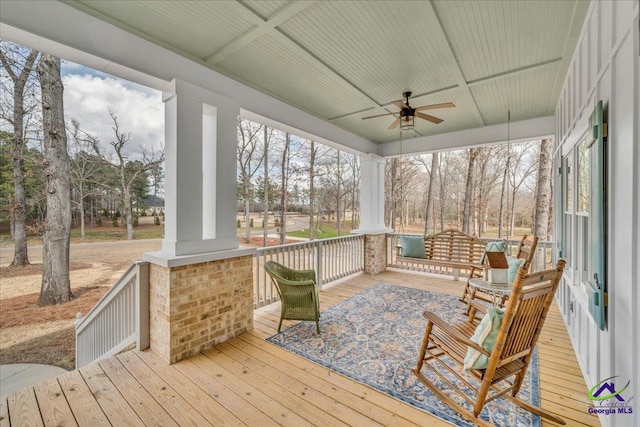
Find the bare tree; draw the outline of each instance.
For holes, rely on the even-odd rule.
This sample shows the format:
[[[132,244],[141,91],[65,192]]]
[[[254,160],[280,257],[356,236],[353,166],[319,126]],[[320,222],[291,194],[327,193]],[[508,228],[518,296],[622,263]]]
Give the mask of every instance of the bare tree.
[[[469,157],[468,162],[467,177],[465,183],[464,208],[462,218],[462,232],[469,234],[470,232],[470,220],[473,198],[473,192],[474,184],[473,180],[474,172],[474,167],[476,159],[477,158],[479,149],[475,148],[472,148],[468,150]]]
[[[351,219],[351,228],[352,230],[357,228],[359,221],[359,209],[358,202],[359,204],[360,176],[360,162],[358,156],[352,155],[347,157],[346,161],[350,171],[350,183],[348,190],[350,195]]]
[[[112,128],[116,139],[110,142],[116,156],[116,160],[113,160],[102,152],[97,140],[94,141],[93,146],[95,152],[100,157],[102,161],[114,168],[117,176],[121,191],[121,201],[123,205],[123,213],[127,227],[127,236],[130,241],[134,239],[132,207],[132,188],[136,180],[141,175],[156,168],[160,167],[164,160],[164,151],[161,151],[157,157],[153,151],[149,152],[146,148],[142,148],[142,160],[134,162],[129,161],[126,153],[131,137],[129,133],[124,133],[120,128],[117,115],[113,109],[109,108],[109,114],[114,124]]]
[[[268,127],[264,125],[263,138],[264,162],[264,208],[263,233],[263,246],[267,246],[268,229],[269,207],[269,172],[268,161],[269,155],[268,155],[271,136],[272,136],[272,130],[268,132]]]
[[[498,169],[495,165],[496,151],[495,147],[486,147],[481,149],[478,158],[478,182],[476,186],[477,196],[477,208],[475,216],[477,234],[480,238],[487,230],[488,209],[489,205],[489,198],[494,189],[498,179],[499,175]]]
[[[281,195],[280,199],[281,215],[281,221],[279,230],[280,238],[280,244],[284,244],[286,237],[286,222],[288,199],[288,181],[289,177],[290,149],[291,145],[290,134],[286,132],[282,155],[281,168]]]
[[[72,186],[77,194],[77,199],[75,202],[79,209],[81,237],[85,238],[85,210],[84,206],[85,200],[92,192],[88,189],[94,184],[103,185],[98,179],[101,170],[101,165],[97,158],[93,157],[90,153],[94,144],[97,143],[96,138],[82,131],[77,120],[72,119],[71,124],[72,128],[71,133],[73,144],[70,144],[70,151],[72,156],[70,163],[70,177]]]
[[[424,216],[425,220],[424,234],[427,235],[431,234],[435,229],[435,217],[434,219],[435,201],[434,197],[435,191],[435,180],[438,173],[438,167],[439,157],[438,152],[431,153],[431,164],[429,168],[425,159],[421,156],[418,158],[428,172],[428,181],[426,195],[426,203]]]
[[[309,239],[314,240],[316,236],[315,209],[315,200],[316,194],[315,189],[315,185],[316,169],[315,171],[316,156],[318,153],[319,146],[318,148],[313,140],[310,143],[309,175],[309,207],[310,211],[309,230]]]
[[[536,162],[529,161],[528,156],[534,146],[531,142],[519,144],[518,149],[514,150],[513,157],[510,162],[512,167],[508,176],[511,190],[510,211],[510,217],[508,235],[512,237],[515,225],[515,209],[516,197],[521,187],[530,177],[535,169]]]
[[[37,68],[42,92],[43,129],[44,138],[47,205],[47,216],[43,240],[43,259],[41,292],[38,302],[39,306],[64,303],[72,298],[69,275],[69,254],[71,219],[69,165],[64,117],[63,98],[63,87],[60,75],[60,59],[49,55],[43,55]]]
[[[533,234],[543,240],[548,240],[550,236],[548,225],[551,209],[551,199],[552,154],[553,142],[549,139],[542,139],[540,146],[540,151],[537,174],[537,182],[535,194],[535,212],[533,224]],[[535,263],[538,267],[542,266],[542,259],[537,259]],[[542,253],[538,250],[538,257],[542,258]]]
[[[14,190],[13,199],[12,216],[14,243],[14,258],[10,266],[15,267],[29,265],[27,246],[26,214],[25,210],[26,200],[24,183],[25,179],[24,161],[23,157],[25,146],[25,109],[24,96],[29,77],[34,68],[39,52],[34,50],[23,51],[14,45],[3,43],[0,48],[0,60],[13,85],[12,109],[11,114],[2,107],[2,117],[13,125],[13,149],[12,153]]]
[[[505,210],[504,203],[506,195],[506,189],[508,182],[507,178],[510,167],[511,153],[509,144],[506,147],[506,162],[504,166],[501,186],[500,199],[499,209],[498,224],[498,237],[502,238],[504,220],[504,216]]]
[[[251,181],[258,170],[266,153],[265,149],[261,154],[259,151],[259,142],[257,137],[263,127],[246,119],[238,118],[238,131],[240,136],[240,140],[238,146],[238,162],[240,170],[240,176],[245,207],[244,209],[245,223],[245,242],[250,243],[250,213],[251,191]]]
[[[440,210],[440,231],[444,231],[446,224],[446,211],[447,189],[448,177],[450,166],[449,157],[448,153],[443,153],[440,157],[440,161],[438,165],[439,194]]]

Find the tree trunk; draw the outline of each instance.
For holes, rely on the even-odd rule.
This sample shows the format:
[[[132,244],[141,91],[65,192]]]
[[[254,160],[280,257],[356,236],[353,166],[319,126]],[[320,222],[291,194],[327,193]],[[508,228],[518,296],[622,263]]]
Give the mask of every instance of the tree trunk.
[[[314,216],[315,214],[315,187],[314,183],[315,179],[315,161],[316,153],[315,142],[311,140],[310,153],[309,181],[309,208],[310,212],[309,229],[309,239],[314,240],[316,236],[316,224]]]
[[[338,149],[337,156],[337,169],[338,173],[337,178],[337,182],[336,205],[336,222],[337,236],[339,237],[341,232],[340,221],[340,211],[341,187],[341,181],[342,177],[341,164],[340,162],[341,158],[341,153]]]
[[[510,155],[508,151],[507,155],[506,164],[504,170],[501,188],[500,199],[499,213],[498,222],[498,238],[502,238],[502,234],[504,221],[504,204],[506,188],[507,180],[507,176],[508,170],[510,166]],[[506,149],[509,151],[509,148]]]
[[[473,194],[473,174],[475,161],[477,157],[478,153],[478,149],[474,148],[469,149],[469,157],[468,168],[465,186],[465,194],[463,211],[462,218],[462,232],[469,234],[470,232],[470,224]]]
[[[128,240],[133,240],[135,239],[133,227],[132,216],[132,205],[130,187],[124,180],[124,166],[122,169],[123,177],[122,175],[124,192],[123,196],[124,200],[123,215],[126,221],[127,235]]]
[[[16,75],[6,58],[4,52],[0,52],[0,58],[6,72],[12,80],[14,85],[13,96],[13,148],[12,152],[14,189],[13,204],[11,208],[14,245],[14,258],[10,266],[15,267],[25,266],[30,264],[28,257],[27,246],[26,217],[26,201],[24,161],[23,156],[25,143],[24,138],[24,93],[25,87],[39,52],[32,49],[27,56],[23,67],[19,75]]]
[[[550,213],[552,162],[552,143],[550,139],[545,139],[541,141],[540,149],[540,153],[538,165],[536,193],[535,196],[535,209],[533,229],[533,234],[542,240],[548,240],[549,236],[549,230],[548,228]],[[542,252],[539,250],[534,263],[538,269],[543,269],[542,262]]]
[[[85,239],[85,220],[84,199],[85,195],[84,194],[83,186],[81,183],[78,188],[79,195],[78,196],[80,201],[79,206],[80,224],[81,238]]]
[[[435,228],[433,223],[434,221],[434,188],[435,190],[434,181],[437,174],[438,164],[438,153],[434,152],[432,155],[432,159],[429,180],[427,195],[427,199],[425,217],[425,227],[424,234],[427,235],[433,233]]]
[[[267,130],[267,126],[264,126],[264,153],[265,151],[264,160],[264,205],[263,242],[263,246],[266,247],[267,245],[268,229],[269,207],[269,184],[268,161],[268,152],[269,142]]]
[[[250,201],[245,197],[244,215],[245,225],[245,243],[250,243],[251,230],[250,229]]]
[[[281,213],[282,211],[280,229],[280,243],[281,245],[285,243],[286,235],[286,225],[287,207],[288,199],[287,195],[288,179],[290,138],[290,134],[286,133],[285,145],[284,147],[281,168]]]
[[[397,202],[396,189],[397,185],[396,180],[398,165],[398,158],[392,158],[391,161],[391,172],[390,170],[391,179],[390,204],[390,210],[389,227],[395,231],[396,215],[396,207]]]
[[[72,299],[69,275],[69,254],[71,211],[69,168],[63,104],[63,87],[60,75],[60,59],[49,55],[43,55],[38,68],[42,93],[42,101],[45,159],[47,215],[43,240],[43,259],[41,292],[38,302],[39,306],[63,303]]]
[[[440,190],[439,198],[440,204],[440,231],[445,231],[445,224],[446,200],[445,195],[446,197],[446,185],[447,177],[442,175],[442,168],[439,163],[438,172],[440,186],[439,190]],[[443,156],[447,156],[444,153]]]

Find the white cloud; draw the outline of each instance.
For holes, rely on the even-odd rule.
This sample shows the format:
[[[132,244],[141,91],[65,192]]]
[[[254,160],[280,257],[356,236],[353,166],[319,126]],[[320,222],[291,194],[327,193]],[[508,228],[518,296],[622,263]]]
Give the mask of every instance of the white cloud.
[[[131,134],[130,152],[131,158],[136,158],[143,148],[158,150],[164,143],[164,109],[160,92],[92,70],[75,67],[70,67],[63,76],[65,118],[69,120],[75,118],[79,123],[82,130],[98,138],[104,146],[114,139],[113,124],[108,111],[109,106],[115,111],[119,121],[120,130]]]

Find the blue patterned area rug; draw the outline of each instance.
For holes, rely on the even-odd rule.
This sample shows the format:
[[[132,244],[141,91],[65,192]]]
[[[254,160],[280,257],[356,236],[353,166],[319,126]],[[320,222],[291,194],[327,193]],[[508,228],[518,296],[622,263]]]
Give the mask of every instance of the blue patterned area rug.
[[[386,284],[378,284],[340,303],[321,313],[321,335],[316,335],[314,322],[301,322],[269,338],[268,341],[416,407],[458,426],[472,426],[426,388],[410,370],[415,366],[427,321],[421,316],[424,310],[433,311],[449,322],[463,320],[463,307],[456,297],[420,290]],[[540,426],[540,417],[522,409],[501,397],[485,405],[480,417],[498,426]],[[518,397],[539,406],[538,361],[535,354]],[[441,382],[428,368],[421,371],[437,384]]]

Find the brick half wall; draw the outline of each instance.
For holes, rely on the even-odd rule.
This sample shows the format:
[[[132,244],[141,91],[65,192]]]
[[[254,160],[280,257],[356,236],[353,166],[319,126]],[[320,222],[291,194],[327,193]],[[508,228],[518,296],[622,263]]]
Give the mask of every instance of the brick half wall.
[[[174,363],[232,338],[253,328],[253,256],[243,256],[239,257],[169,268],[151,263],[149,276],[150,286],[150,349],[168,363]]]
[[[365,234],[364,251],[365,255],[364,266],[364,272],[369,274],[376,275],[386,270],[387,266],[387,236],[385,232],[380,234]]]

